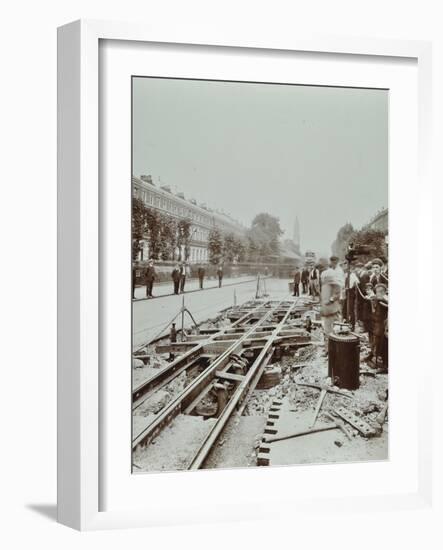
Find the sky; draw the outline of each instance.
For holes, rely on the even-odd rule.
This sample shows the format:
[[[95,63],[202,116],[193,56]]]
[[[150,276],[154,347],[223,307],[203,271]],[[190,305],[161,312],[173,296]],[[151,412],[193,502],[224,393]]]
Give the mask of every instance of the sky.
[[[388,92],[384,90],[170,79],[137,77],[133,79],[133,175],[151,174],[155,184],[164,184],[214,209],[222,209],[248,227],[256,214],[266,212],[279,218],[285,238],[292,238],[295,218],[300,220],[301,251],[313,250],[320,256],[328,255],[338,229],[348,221],[358,228],[365,224],[380,208],[388,206]]]

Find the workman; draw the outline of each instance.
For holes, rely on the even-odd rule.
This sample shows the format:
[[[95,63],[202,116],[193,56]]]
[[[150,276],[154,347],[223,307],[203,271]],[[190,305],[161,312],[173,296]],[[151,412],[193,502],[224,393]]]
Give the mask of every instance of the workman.
[[[328,353],[329,341],[329,336],[333,331],[334,322],[340,321],[341,303],[340,304],[341,290],[341,276],[331,267],[323,271],[322,276],[321,296],[320,297],[321,306],[320,311],[323,323],[325,351],[326,355]]]

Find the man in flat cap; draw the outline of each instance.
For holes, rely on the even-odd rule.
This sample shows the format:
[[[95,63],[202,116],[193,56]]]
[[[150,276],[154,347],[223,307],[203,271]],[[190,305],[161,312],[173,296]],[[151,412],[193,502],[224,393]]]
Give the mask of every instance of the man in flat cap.
[[[372,274],[370,278],[370,281],[374,288],[375,288],[376,285],[380,283],[384,283],[384,281],[382,276],[382,272],[383,262],[379,259],[377,258],[372,261]]]

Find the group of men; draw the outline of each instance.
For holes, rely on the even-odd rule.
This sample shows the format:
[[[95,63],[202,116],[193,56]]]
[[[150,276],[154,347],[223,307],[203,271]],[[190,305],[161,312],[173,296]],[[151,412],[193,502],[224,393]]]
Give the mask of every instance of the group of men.
[[[353,329],[358,321],[362,331],[368,334],[371,351],[366,359],[375,363],[382,371],[386,371],[388,366],[388,288],[389,283],[387,267],[380,259],[377,258],[365,264],[358,263],[349,269],[349,280],[346,286],[345,316]]]
[[[184,292],[186,282],[186,278],[190,271],[189,265],[185,262],[177,263],[171,273],[171,277],[173,282],[173,293],[177,295]]]
[[[294,275],[294,296],[300,296],[300,286],[301,286],[303,294],[308,294],[316,297],[320,296],[321,281],[320,278],[321,273],[320,266],[314,266],[310,267],[296,268]]]
[[[189,277],[191,273],[189,263],[185,262],[179,262],[174,267],[171,273],[171,276],[173,284],[173,293],[177,295],[185,292],[186,279]],[[146,298],[153,298],[153,290],[154,284],[158,277],[154,264],[154,260],[150,259],[146,268],[143,279],[146,286]],[[197,273],[199,284],[199,289],[204,289],[203,284],[206,271],[203,266],[199,266]],[[135,285],[137,277],[137,267],[134,265],[132,272],[132,298],[135,299]],[[217,269],[218,286],[221,287],[223,279],[223,266],[219,265]]]
[[[345,320],[354,331],[357,323],[361,332],[367,333],[371,351],[365,360],[373,361],[376,367],[382,372],[386,371],[388,366],[388,275],[387,268],[381,259],[376,258],[364,264],[360,263],[352,263],[348,265],[345,261],[341,266],[338,257],[332,255],[327,266],[315,266],[311,268],[296,269],[294,276],[294,296],[299,296],[301,284],[303,293],[319,298],[325,338],[325,347],[327,352],[329,335],[333,332],[335,324]]]

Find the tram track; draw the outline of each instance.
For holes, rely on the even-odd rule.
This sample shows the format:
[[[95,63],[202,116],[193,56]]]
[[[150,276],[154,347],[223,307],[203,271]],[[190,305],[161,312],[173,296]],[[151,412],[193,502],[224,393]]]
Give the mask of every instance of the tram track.
[[[222,337],[230,330],[240,327],[250,319],[260,309],[267,306],[268,302],[264,302],[247,312],[231,325],[228,327],[224,327],[212,335],[208,335],[206,339],[199,341],[191,341],[176,343],[168,346],[169,351],[184,352],[167,366],[156,374],[141,383],[134,388],[132,394],[132,406],[133,412],[145,402],[153,393],[166,385],[173,380],[177,376],[191,367],[200,359],[204,352],[206,346],[217,341],[217,338]],[[191,349],[184,351],[186,347]]]
[[[276,346],[287,346],[308,345],[309,339],[290,324],[291,317],[296,313],[300,300],[293,300],[288,297],[279,301],[269,300],[241,306],[234,311],[231,325],[216,331],[212,329],[207,330],[208,334],[195,335],[195,341],[186,343],[191,347],[164,369],[134,389],[133,396],[133,410],[137,411],[141,404],[158,390],[195,364],[202,357],[212,354],[209,365],[161,410],[150,423],[135,436],[132,444],[133,450],[147,448],[178,415],[193,415],[199,402],[212,391],[218,394],[219,408],[210,429],[189,462],[188,469],[193,470],[203,468],[214,446],[219,439],[230,419],[236,414],[241,415],[251,394],[255,388],[266,367],[272,360]],[[254,357],[247,362],[243,356],[246,352]],[[163,351],[177,348],[163,345]]]
[[[272,346],[275,338],[294,308],[294,306],[290,306],[284,316],[268,339],[258,356],[250,367],[244,378],[239,384],[227,405],[208,434],[189,465],[188,469],[191,470],[199,469],[203,467],[213,447],[216,443],[227,423],[237,408],[237,413],[240,417],[244,409],[243,405],[256,386],[265,368],[271,359],[273,352]]]

